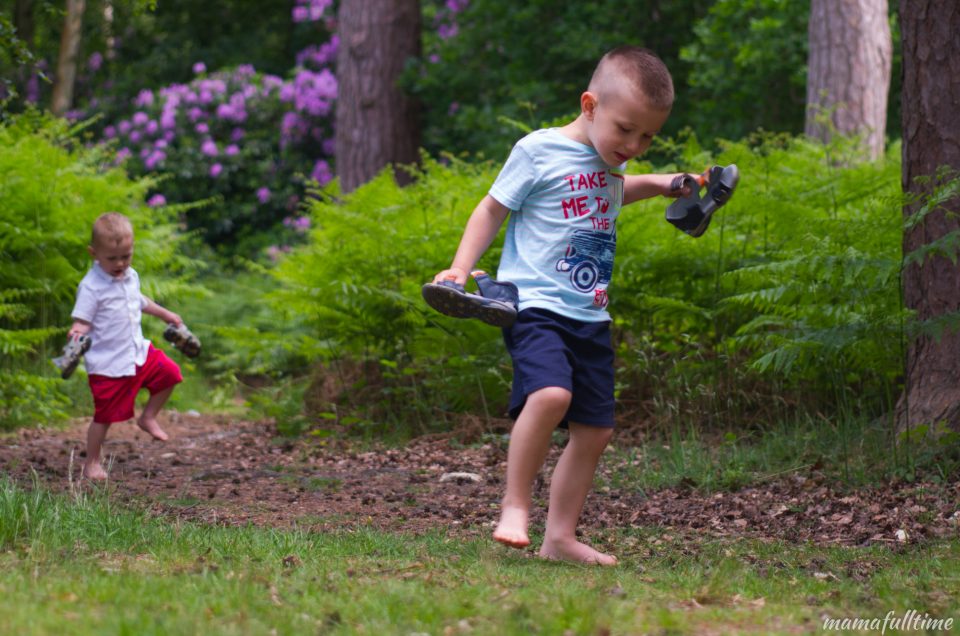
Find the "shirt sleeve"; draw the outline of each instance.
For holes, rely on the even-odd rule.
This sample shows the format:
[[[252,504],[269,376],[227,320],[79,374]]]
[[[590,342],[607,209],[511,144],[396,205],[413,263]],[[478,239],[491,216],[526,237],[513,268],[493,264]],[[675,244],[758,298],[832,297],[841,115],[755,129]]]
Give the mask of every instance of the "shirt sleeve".
[[[97,308],[97,297],[93,290],[86,285],[81,283],[79,286],[75,305],[71,313],[72,318],[81,320],[92,323],[96,314]]]
[[[489,192],[491,196],[504,206],[515,211],[520,209],[521,205],[533,188],[536,179],[534,163],[527,150],[518,142],[514,147]]]

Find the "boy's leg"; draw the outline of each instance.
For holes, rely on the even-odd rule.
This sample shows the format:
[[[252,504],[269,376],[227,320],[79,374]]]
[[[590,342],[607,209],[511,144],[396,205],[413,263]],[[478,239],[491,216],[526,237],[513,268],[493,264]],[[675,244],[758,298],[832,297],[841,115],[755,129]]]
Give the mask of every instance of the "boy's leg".
[[[145,431],[155,439],[162,441],[167,441],[169,436],[162,430],[157,421],[157,415],[174,390],[174,385],[162,390],[151,394],[137,422],[138,427]]]
[[[551,481],[549,507],[544,539],[539,555],[546,558],[613,566],[618,561],[612,555],[604,554],[577,540],[575,530],[587,495],[592,486],[595,472],[600,456],[612,436],[613,428],[604,428],[582,425],[570,422],[570,438],[556,466]]]
[[[530,544],[527,530],[533,482],[545,459],[553,431],[563,418],[569,406],[571,393],[562,387],[546,387],[530,394],[512,429],[508,451],[507,465],[506,490],[502,503],[500,520],[493,534],[494,539],[509,546],[520,548]]]
[[[82,473],[84,477],[93,480],[105,480],[108,476],[100,462],[100,457],[102,445],[109,429],[109,425],[92,421],[88,430],[87,439],[86,461],[85,461]]]

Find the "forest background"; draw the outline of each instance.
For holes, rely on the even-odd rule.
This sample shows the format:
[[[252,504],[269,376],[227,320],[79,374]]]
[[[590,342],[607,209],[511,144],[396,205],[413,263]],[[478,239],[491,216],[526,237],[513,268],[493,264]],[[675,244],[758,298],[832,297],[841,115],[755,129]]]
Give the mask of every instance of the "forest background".
[[[422,1],[416,21],[417,54],[404,58],[397,88],[417,105],[420,160],[347,189],[337,179],[340,28],[337,3],[327,0],[197,3],[90,0],[83,4],[69,108],[55,92],[71,5],[37,0],[1,3],[3,103],[0,151],[0,281],[0,427],[32,426],[88,413],[89,401],[82,381],[61,382],[48,360],[62,345],[77,283],[90,263],[85,250],[91,222],[102,210],[117,209],[130,214],[137,229],[136,266],[150,295],[180,313],[205,344],[203,357],[183,362],[191,381],[175,394],[174,408],[245,409],[275,419],[281,434],[402,438],[480,423],[486,432],[502,432],[511,370],[496,330],[432,313],[420,299],[419,287],[449,262],[468,214],[492,181],[512,144],[528,130],[570,120],[597,58],[617,43],[643,44],[660,53],[674,75],[678,101],[662,135],[630,171],[702,171],[707,165],[737,163],[743,176],[736,195],[702,239],[692,240],[662,220],[666,200],[646,201],[628,210],[618,226],[618,262],[611,287],[618,363],[618,419],[627,432],[741,435],[792,422],[837,428],[855,422],[892,445],[912,434],[940,474],[957,466],[957,436],[933,420],[905,432],[896,417],[910,337],[951,332],[957,317],[922,321],[903,303],[903,268],[931,250],[905,253],[900,148],[900,41],[896,11],[889,10],[892,79],[881,151],[866,159],[857,137],[807,135],[811,3],[782,0],[623,3],[478,0]],[[933,203],[954,198],[957,182],[945,181],[928,194]],[[899,465],[894,451],[890,471],[913,476],[914,463]],[[495,272],[497,243],[479,265]],[[158,340],[163,325],[147,324],[148,336]],[[829,110],[817,120],[831,128]]]

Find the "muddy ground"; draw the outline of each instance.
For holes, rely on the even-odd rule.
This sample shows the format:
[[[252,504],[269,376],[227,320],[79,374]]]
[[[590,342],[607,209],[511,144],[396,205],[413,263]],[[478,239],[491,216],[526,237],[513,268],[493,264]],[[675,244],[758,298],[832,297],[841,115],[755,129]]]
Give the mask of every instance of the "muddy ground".
[[[415,533],[440,529],[462,536],[487,535],[497,517],[506,457],[505,436],[489,436],[487,443],[462,444],[455,436],[418,438],[401,448],[358,450],[342,443],[326,444],[316,438],[297,440],[278,437],[271,422],[234,421],[226,416],[164,413],[160,422],[172,438],[166,443],[151,440],[132,423],[114,425],[105,447],[111,477],[107,486],[115,498],[144,506],[156,514],[217,524],[292,527],[326,531],[364,526]],[[604,536],[603,529],[637,527],[668,535],[739,537],[846,545],[884,544],[896,547],[957,534],[960,517],[960,476],[947,484],[902,483],[852,491],[813,472],[785,476],[733,492],[704,494],[682,487],[644,493],[624,487],[602,486],[588,498],[582,525],[584,535]],[[51,488],[67,491],[78,479],[83,456],[86,421],[77,421],[65,429],[28,429],[0,438],[0,468],[28,486],[35,477]],[[559,443],[552,447],[544,477],[538,480],[532,522],[534,532],[542,530],[549,481],[547,476],[561,449]],[[599,483],[618,483],[613,477],[624,468],[619,455],[610,451],[601,463]]]

